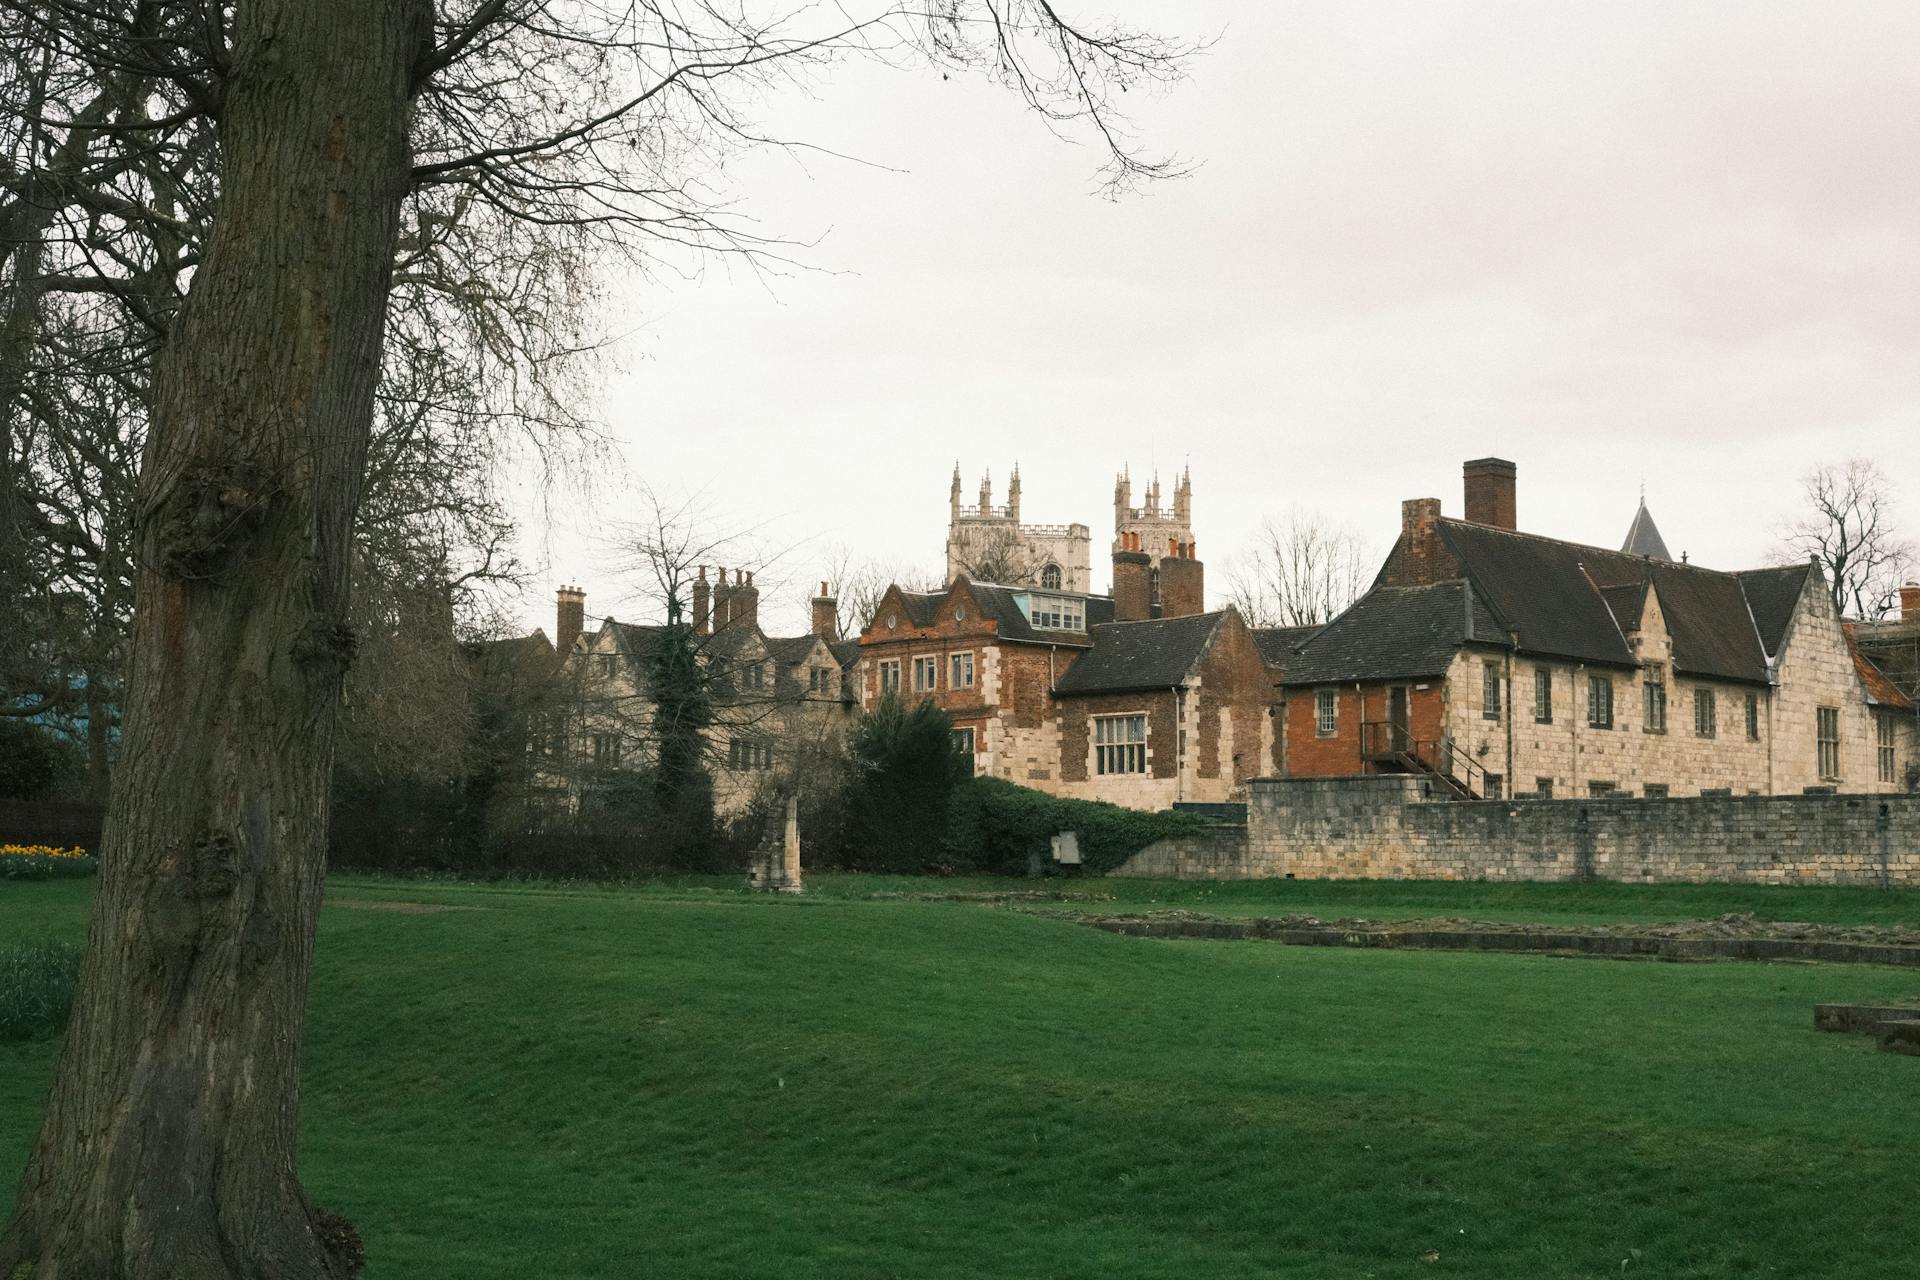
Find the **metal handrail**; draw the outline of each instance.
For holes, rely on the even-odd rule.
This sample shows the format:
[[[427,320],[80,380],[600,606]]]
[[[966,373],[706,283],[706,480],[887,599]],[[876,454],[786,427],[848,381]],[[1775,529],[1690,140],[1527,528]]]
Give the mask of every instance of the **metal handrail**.
[[[1437,776],[1449,780],[1475,798],[1485,796],[1486,769],[1459,748],[1450,737],[1431,739],[1416,738],[1408,726],[1386,720],[1361,722],[1361,758],[1370,761],[1404,759]]]

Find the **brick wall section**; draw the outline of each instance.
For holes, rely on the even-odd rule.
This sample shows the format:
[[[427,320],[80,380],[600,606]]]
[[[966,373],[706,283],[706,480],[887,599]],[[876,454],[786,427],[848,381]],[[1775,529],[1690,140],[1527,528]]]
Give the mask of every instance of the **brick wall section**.
[[[1386,721],[1388,713],[1389,682],[1336,687],[1336,719],[1334,735],[1319,737],[1317,717],[1317,689],[1304,687],[1288,690],[1283,730],[1286,735],[1284,773],[1296,776],[1344,776],[1363,772],[1360,727],[1363,721]],[[1446,685],[1442,680],[1404,682],[1409,702],[1409,729],[1415,739],[1426,741],[1439,739],[1446,722]]]
[[[1380,585],[1400,587],[1427,585],[1460,577],[1460,564],[1440,539],[1438,528],[1442,508],[1440,499],[1425,498],[1402,501],[1402,532],[1381,571]]]
[[[1428,800],[1417,778],[1383,776],[1333,779],[1256,779],[1249,787],[1248,841],[1244,857],[1211,843],[1205,850],[1172,844],[1144,851],[1120,870],[1129,875],[1201,875],[1217,878],[1557,880],[1597,879],[1630,882],[1877,885],[1920,886],[1920,795],[1755,796],[1496,802]]]

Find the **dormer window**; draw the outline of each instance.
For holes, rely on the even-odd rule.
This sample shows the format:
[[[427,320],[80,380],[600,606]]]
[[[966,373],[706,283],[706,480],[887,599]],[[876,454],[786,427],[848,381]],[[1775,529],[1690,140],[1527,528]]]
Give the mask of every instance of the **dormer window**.
[[[1086,629],[1084,600],[1076,598],[1034,595],[1020,598],[1030,624],[1037,629],[1060,630],[1082,632]]]

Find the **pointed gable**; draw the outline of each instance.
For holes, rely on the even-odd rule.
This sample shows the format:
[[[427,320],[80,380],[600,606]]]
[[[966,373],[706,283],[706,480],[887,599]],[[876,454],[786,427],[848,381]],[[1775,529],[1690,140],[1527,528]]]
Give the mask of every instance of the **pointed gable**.
[[[1673,561],[1672,557],[1646,505],[1643,496],[1620,551],[1624,554],[1662,561]]]

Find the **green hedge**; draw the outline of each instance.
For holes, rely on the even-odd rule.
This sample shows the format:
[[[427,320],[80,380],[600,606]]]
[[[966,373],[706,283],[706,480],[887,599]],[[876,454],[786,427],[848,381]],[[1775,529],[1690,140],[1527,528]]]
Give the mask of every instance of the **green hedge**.
[[[1136,852],[1161,839],[1192,835],[1216,825],[1203,816],[1173,811],[1140,811],[1107,803],[1059,798],[994,778],[971,778],[957,787],[950,801],[944,847],[947,867],[956,873],[1024,875],[1037,864],[1045,873],[1058,869],[1051,859],[1051,836],[1064,831],[1075,831],[1085,871],[1099,873],[1116,869]]]

